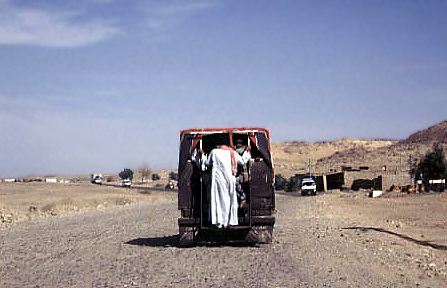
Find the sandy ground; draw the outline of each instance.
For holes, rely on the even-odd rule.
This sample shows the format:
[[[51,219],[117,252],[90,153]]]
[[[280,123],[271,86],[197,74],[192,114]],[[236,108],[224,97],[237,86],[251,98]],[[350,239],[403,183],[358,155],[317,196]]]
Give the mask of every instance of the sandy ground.
[[[172,199],[172,193],[164,193],[162,188],[161,191],[151,190],[146,187],[139,188],[134,186],[133,189],[120,187],[117,181],[116,186],[108,185],[99,185],[88,183],[68,183],[64,184],[56,183],[0,183],[0,215],[2,224],[27,220],[49,216],[63,215],[85,210],[94,209],[105,209],[108,207],[119,205],[129,205],[134,203],[162,201],[166,199]]]
[[[363,192],[333,192],[310,197],[302,197],[297,194],[277,192],[277,220],[274,230],[274,240],[272,244],[252,247],[244,245],[199,245],[185,249],[178,246],[177,221],[179,215],[175,193],[156,191],[141,194],[138,190],[90,185],[52,186],[45,184],[29,187],[24,184],[2,185],[2,207],[18,213],[40,213],[47,204],[53,205],[55,213],[42,212],[39,217],[28,217],[26,221],[4,223],[0,226],[1,240],[0,287],[384,287],[447,287],[447,193],[423,195],[391,194],[381,198],[367,198]],[[78,207],[78,211],[58,208],[65,205]],[[37,206],[37,212],[26,211],[30,206]],[[72,200],[69,204],[64,204],[68,194]],[[78,203],[88,203],[84,207]]]

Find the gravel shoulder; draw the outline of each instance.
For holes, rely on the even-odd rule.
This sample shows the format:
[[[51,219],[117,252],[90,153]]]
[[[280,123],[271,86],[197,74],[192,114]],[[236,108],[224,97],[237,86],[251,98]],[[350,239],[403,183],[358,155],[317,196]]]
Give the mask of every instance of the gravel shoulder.
[[[404,197],[371,199],[360,193],[333,192],[310,197],[281,193],[277,195],[277,221],[274,231],[274,240],[272,244],[251,247],[242,244],[224,245],[200,245],[189,248],[178,247],[177,222],[178,215],[176,197],[167,197],[154,202],[136,202],[123,206],[111,206],[106,209],[89,209],[67,214],[50,217],[36,218],[0,227],[1,239],[0,287],[229,287],[447,287],[447,230],[446,224],[447,200],[446,194],[425,195],[412,195]]]

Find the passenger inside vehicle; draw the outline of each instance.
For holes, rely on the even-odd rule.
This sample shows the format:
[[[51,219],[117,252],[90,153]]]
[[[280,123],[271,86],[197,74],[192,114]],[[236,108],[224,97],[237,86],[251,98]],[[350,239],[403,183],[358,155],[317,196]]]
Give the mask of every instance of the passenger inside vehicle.
[[[238,170],[238,165],[244,165],[251,159],[250,146],[246,147],[241,155],[232,147],[225,145],[214,148],[207,156],[202,149],[195,149],[192,158],[205,172],[211,170],[210,180],[202,179],[205,181],[211,181],[211,185],[205,182],[205,187],[209,186],[210,204],[209,215],[212,224],[218,227],[226,227],[230,225],[238,225],[238,212],[239,204],[236,189],[236,177]]]
[[[238,167],[236,177],[236,192],[238,200],[239,206],[243,207],[244,206],[246,205],[246,195],[244,191],[244,183],[248,183],[248,170],[247,165],[243,164],[239,164]],[[237,153],[242,156],[244,152],[248,150],[249,151],[251,150],[249,146],[244,145],[244,143],[242,139],[239,139],[235,140],[235,144],[234,148]]]

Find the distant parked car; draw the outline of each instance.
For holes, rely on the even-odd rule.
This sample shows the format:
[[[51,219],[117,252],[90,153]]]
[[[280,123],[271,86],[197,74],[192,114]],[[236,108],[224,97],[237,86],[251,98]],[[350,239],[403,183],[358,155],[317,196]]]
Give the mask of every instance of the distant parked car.
[[[101,185],[102,183],[102,175],[100,174],[92,174],[91,177],[91,181],[93,184],[97,184]]]
[[[122,180],[122,187],[131,187],[131,180],[129,179],[126,179]]]
[[[166,184],[165,189],[166,190],[174,190],[174,186],[175,187],[173,183],[171,182],[170,182]]]
[[[306,195],[316,195],[316,185],[315,181],[311,178],[303,178],[301,182],[301,193],[303,196]]]

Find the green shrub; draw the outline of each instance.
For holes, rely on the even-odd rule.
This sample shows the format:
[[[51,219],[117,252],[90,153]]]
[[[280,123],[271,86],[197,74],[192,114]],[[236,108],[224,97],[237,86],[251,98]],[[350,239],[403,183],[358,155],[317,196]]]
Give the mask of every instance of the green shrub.
[[[299,191],[300,187],[300,178],[296,175],[290,178],[286,185],[286,192],[294,192]]]
[[[130,169],[129,168],[125,168],[124,170],[119,173],[119,177],[122,179],[128,179],[132,180],[133,178],[133,176],[134,172]]]
[[[172,180],[178,180],[178,173],[176,173],[172,171],[171,171],[169,175],[169,178]]]
[[[276,174],[275,177],[275,190],[284,190],[286,185],[286,179],[280,174]]]
[[[435,145],[432,152],[428,152],[424,157],[417,165],[415,173],[416,180],[423,180],[424,185],[428,186],[428,180],[433,179],[441,179],[447,177],[447,164],[445,160],[443,149],[439,145]]]

